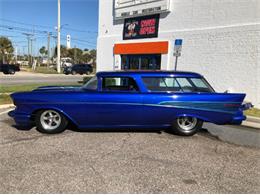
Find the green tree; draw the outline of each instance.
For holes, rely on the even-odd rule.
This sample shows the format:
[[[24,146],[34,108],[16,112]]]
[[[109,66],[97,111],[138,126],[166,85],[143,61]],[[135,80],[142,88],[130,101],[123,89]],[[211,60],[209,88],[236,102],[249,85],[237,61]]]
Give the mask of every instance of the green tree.
[[[44,47],[46,46],[42,46],[39,51],[42,56],[44,56],[48,54],[48,50]]]
[[[68,50],[68,57],[72,58],[74,62],[74,64],[77,63],[82,63],[83,61],[82,57],[83,51],[81,49],[77,48],[72,48]]]
[[[6,37],[1,36],[0,39],[0,62],[5,63],[9,63],[11,61],[13,54],[14,49],[12,44],[11,40],[10,40]]]
[[[92,62],[93,68],[97,69],[96,68],[96,49],[92,49],[91,51],[90,49],[90,55],[93,62],[93,64]]]
[[[89,63],[91,60],[92,59],[90,53],[84,53],[81,58],[82,62],[85,63]]]
[[[60,51],[62,59],[64,57],[68,57],[68,49],[65,47],[67,46],[61,45],[60,49],[61,47]],[[57,47],[55,47],[55,52],[53,57],[56,57],[57,55]]]

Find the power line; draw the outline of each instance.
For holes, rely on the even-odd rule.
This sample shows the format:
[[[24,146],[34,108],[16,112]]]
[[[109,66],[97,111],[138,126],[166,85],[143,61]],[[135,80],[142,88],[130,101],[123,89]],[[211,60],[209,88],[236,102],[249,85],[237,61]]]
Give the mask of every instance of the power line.
[[[34,29],[30,29],[21,27],[6,25],[0,25],[0,27],[6,29],[10,30],[14,30],[26,32],[26,31],[29,32],[36,32],[42,34],[46,34],[48,31],[39,30],[35,30],[35,27]]]
[[[23,25],[28,26],[28,25],[34,27],[44,28],[53,29],[53,27],[44,25],[34,24],[27,23],[15,21],[7,19],[0,18],[0,20],[5,21],[11,23]],[[95,31],[90,31],[84,30],[73,28],[67,27],[63,27],[63,29],[65,29],[77,32],[87,33],[92,34],[90,33],[94,34],[96,34],[99,32]]]
[[[5,25],[0,25],[0,28],[2,28],[10,32],[14,32],[14,31],[22,33],[27,33],[29,32],[33,34],[34,35],[38,35],[36,34],[40,35],[49,33],[47,32],[49,31],[46,31],[34,29],[23,28],[15,26]],[[73,38],[73,40],[89,43],[91,44],[95,44],[96,43],[92,42],[76,38]],[[66,39],[66,35],[63,34],[62,37]],[[49,32],[52,33],[54,34],[54,32]]]
[[[72,31],[86,33],[90,33],[97,34],[97,32],[95,31],[88,31],[76,29],[67,27],[62,27],[65,29]]]
[[[0,20],[5,21],[11,23],[19,24],[22,25],[26,25],[27,26],[28,25],[33,26],[37,26],[41,28],[48,28],[53,29],[53,27],[49,26],[39,25],[35,24],[31,24],[22,22],[15,21],[7,19],[0,18]]]

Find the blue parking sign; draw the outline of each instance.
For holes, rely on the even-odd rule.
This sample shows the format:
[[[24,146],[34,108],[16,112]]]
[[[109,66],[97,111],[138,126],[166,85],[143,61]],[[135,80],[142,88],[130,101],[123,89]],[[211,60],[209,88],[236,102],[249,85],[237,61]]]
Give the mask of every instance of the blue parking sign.
[[[182,41],[184,40],[181,39],[176,39],[175,42],[176,47],[178,45],[182,45]]]

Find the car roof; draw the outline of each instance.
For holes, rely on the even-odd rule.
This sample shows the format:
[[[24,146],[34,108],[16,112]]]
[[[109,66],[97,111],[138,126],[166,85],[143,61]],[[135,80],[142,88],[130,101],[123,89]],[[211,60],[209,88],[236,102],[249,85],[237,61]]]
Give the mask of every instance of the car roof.
[[[154,70],[134,70],[136,71],[130,70],[126,70],[128,71],[105,71],[97,72],[96,76],[128,76],[126,75],[132,76],[136,75],[147,76],[175,76],[192,77],[201,77],[203,76],[199,74],[194,72],[184,71],[172,71]]]

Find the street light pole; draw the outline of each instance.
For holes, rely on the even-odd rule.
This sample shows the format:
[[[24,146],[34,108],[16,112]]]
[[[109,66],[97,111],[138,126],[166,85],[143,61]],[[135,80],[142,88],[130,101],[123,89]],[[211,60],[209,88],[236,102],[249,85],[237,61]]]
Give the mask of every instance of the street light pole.
[[[57,72],[60,73],[60,0],[58,0],[58,18],[57,33]]]

